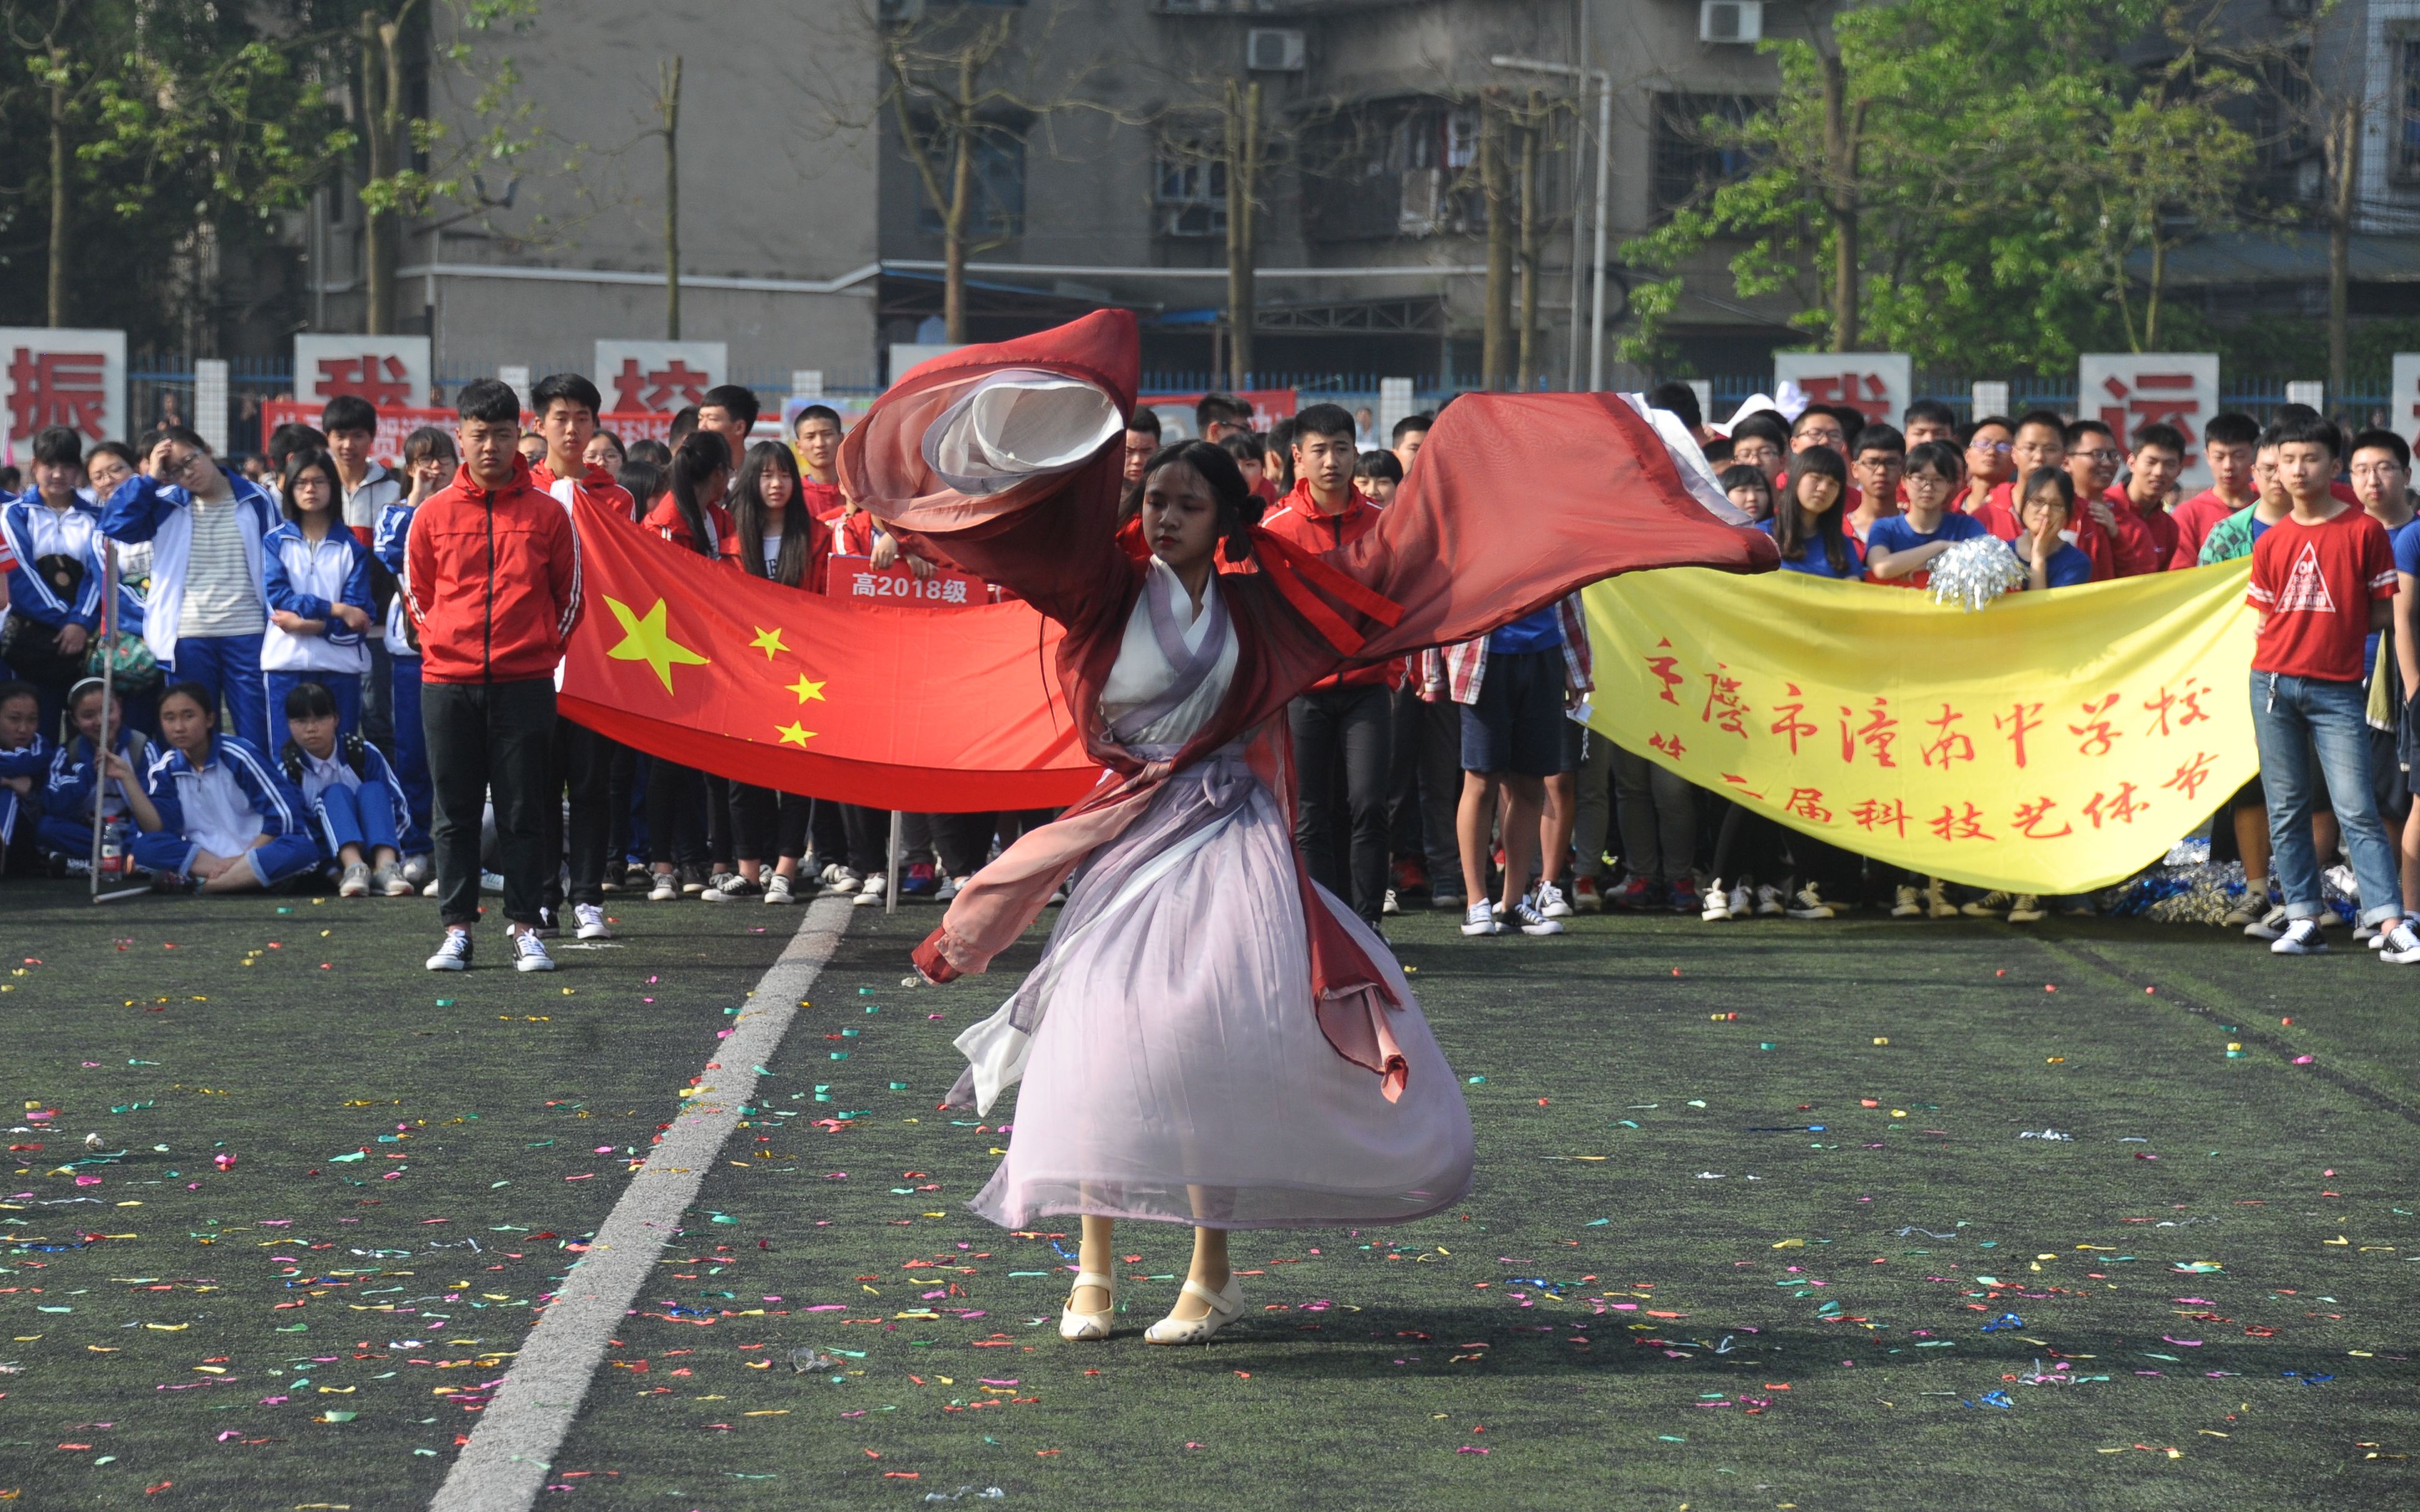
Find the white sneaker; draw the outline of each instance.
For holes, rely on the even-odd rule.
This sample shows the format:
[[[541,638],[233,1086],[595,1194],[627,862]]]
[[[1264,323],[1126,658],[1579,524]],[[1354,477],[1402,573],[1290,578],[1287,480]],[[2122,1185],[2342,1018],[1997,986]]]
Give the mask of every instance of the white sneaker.
[[[1923,893],[1927,915],[1933,919],[1954,918],[1960,917],[1960,910],[1947,897],[1946,885],[1938,877],[1930,877]]]
[[[2380,959],[2383,962],[2396,964],[2420,964],[2420,932],[2415,932],[2410,919],[2406,918],[2396,922],[2383,933],[2384,943],[2381,949]]]
[[[2273,941],[2277,940],[2286,930],[2287,916],[2284,904],[2271,904],[2261,916],[2243,927],[2242,933],[2249,937]]]
[[[482,871],[480,877],[480,891],[487,893],[501,894],[504,889],[504,881],[500,872]]]
[[[1704,894],[1700,916],[1702,921],[1715,921],[1726,920],[1731,917],[1730,896],[1720,878],[1712,881]]]
[[[1537,911],[1544,918],[1556,919],[1571,917],[1574,911],[1563,890],[1555,885],[1542,881],[1535,895],[1537,902]]]
[[[1558,919],[1546,917],[1537,908],[1529,898],[1526,896],[1515,901],[1511,911],[1511,924],[1527,936],[1548,936],[1564,933],[1564,927]]]
[[[449,930],[439,950],[427,959],[424,966],[430,971],[463,971],[469,969],[473,960],[473,945],[471,933],[466,930]]]
[[[653,902],[677,901],[680,896],[680,889],[676,872],[657,872],[653,873],[651,889],[648,894],[648,901]]]
[[[2288,955],[2300,955],[2325,952],[2329,948],[2321,936],[2319,920],[2311,918],[2296,918],[2288,923],[2283,933],[2270,944],[2271,953]]]
[[[826,864],[818,876],[824,891],[838,896],[849,895],[857,891],[862,878],[838,862]]]
[[[548,953],[543,942],[533,930],[524,929],[513,936],[514,964],[517,970],[523,972],[551,971],[555,968],[555,964]]]
[[[1468,906],[1460,932],[1466,936],[1492,936],[1510,933],[1509,928],[1496,918],[1491,903],[1481,903]]]
[[[579,940],[608,939],[613,937],[613,932],[607,921],[601,904],[575,904],[574,910],[577,922],[576,935]]]
[[[954,900],[968,883],[971,881],[971,877],[943,876],[934,895],[937,902],[946,903]],[[1391,904],[1394,896],[1390,888],[1388,899]]]
[[[357,863],[346,867],[338,889],[338,896],[345,898],[359,898],[368,896],[371,884],[371,868],[365,863]]]
[[[2009,893],[1993,889],[1959,907],[1959,912],[1968,918],[1994,918],[2002,916],[2010,908],[2013,901]]]
[[[402,879],[416,890],[434,880],[433,857],[424,854],[406,857],[401,864]]]
[[[1732,888],[1729,898],[1728,912],[1730,918],[1745,918],[1753,917],[1756,911],[1756,903],[1747,886],[1743,883]]]
[[[2037,895],[2021,894],[2016,896],[2006,917],[2009,923],[2021,923],[2039,921],[2046,917]]]
[[[1758,917],[1779,917],[1785,913],[1784,895],[1780,887],[1770,885],[1759,885],[1756,890],[1757,900],[1754,911]]]
[[[1400,916],[1401,909],[1396,889],[1389,887],[1385,890],[1381,912],[1385,916]],[[945,884],[945,887],[954,892],[954,879],[950,883]]]
[[[1920,901],[1919,889],[1913,886],[1900,886],[1895,888],[1895,903],[1888,915],[1894,918],[1910,918],[1922,917],[1924,908]]]
[[[2239,901],[2222,919],[2223,927],[2239,928],[2259,922],[2270,910],[2272,905],[2265,887],[2248,887]]]
[[[880,906],[885,901],[888,880],[886,875],[877,873],[863,879],[853,900],[853,907]]]
[[[768,905],[788,905],[795,902],[792,880],[790,876],[776,872],[766,878],[764,903]]]
[[[373,890],[388,897],[406,897],[417,889],[405,876],[399,867],[390,864],[374,869],[371,880]]]
[[[435,898],[439,891],[439,881],[432,875],[423,885],[421,888],[421,896],[427,898]]]
[[[1828,919],[1836,917],[1834,909],[1821,898],[1818,885],[1810,882],[1803,886],[1791,895],[1783,911],[1791,918],[1801,919]]]

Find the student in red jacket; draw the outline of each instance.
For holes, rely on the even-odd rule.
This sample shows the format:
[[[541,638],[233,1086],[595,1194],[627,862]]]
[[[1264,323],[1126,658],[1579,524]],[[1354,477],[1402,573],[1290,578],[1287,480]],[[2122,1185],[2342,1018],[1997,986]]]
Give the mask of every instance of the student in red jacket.
[[[517,970],[552,970],[553,964],[537,934],[546,874],[551,870],[542,812],[555,716],[554,671],[582,609],[578,543],[564,506],[535,486],[520,451],[520,405],[514,391],[496,379],[478,379],[460,392],[457,435],[464,463],[452,484],[419,505],[407,544],[406,605],[423,651],[422,713],[434,795],[433,837],[445,941],[426,964],[430,970],[467,970],[473,956],[472,925],[477,920],[483,807],[492,795],[499,837],[506,918]]]
[[[1311,877],[1351,903],[1363,921],[1376,929],[1385,900],[1388,855],[1387,800],[1393,733],[1389,687],[1399,664],[1387,662],[1348,669],[1320,680],[1293,701],[1289,712],[1298,778],[1295,841]],[[1352,542],[1375,527],[1382,512],[1353,485],[1358,457],[1353,416],[1340,406],[1321,403],[1305,409],[1296,418],[1290,455],[1296,482],[1261,524],[1265,531],[1311,551],[1326,552]],[[1349,830],[1349,864],[1340,867]]]
[[[609,786],[618,747],[610,738],[567,717],[557,719],[550,751],[551,767],[541,806],[546,856],[566,856],[563,872],[549,866],[540,914],[540,938],[554,937],[563,924],[559,916],[566,900],[571,905],[576,936],[583,941],[613,937],[601,905],[612,826]],[[531,485],[555,499],[577,526],[576,506],[583,498],[626,520],[636,516],[635,502],[602,465],[586,461],[602,397],[593,382],[577,373],[557,373],[542,378],[532,391],[531,404],[548,448],[546,457],[532,469]]]

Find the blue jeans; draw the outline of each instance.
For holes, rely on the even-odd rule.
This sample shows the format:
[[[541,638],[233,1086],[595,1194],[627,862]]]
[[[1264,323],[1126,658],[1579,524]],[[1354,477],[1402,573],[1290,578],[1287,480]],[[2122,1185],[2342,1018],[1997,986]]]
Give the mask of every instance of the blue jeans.
[[[2402,917],[2397,857],[2377,811],[2369,766],[2371,750],[2363,685],[2255,671],[2251,681],[2252,710],[2276,871],[2288,919],[2318,918],[2322,913],[2320,875],[2310,830],[2313,796],[2309,757],[2315,748],[2360,891],[2363,923],[2377,924]]]

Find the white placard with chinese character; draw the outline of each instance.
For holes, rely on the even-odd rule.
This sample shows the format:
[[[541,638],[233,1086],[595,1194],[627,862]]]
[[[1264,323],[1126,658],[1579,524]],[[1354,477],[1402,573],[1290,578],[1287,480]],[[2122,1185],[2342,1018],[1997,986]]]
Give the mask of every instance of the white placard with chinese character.
[[[2219,409],[2219,359],[2216,353],[2086,353],[2079,358],[2078,418],[2094,418],[2108,426],[2122,449],[2131,449],[2133,432],[2141,425],[2156,422],[2178,426],[2186,440],[2186,465],[2179,485],[2186,498],[2209,486],[2210,477],[2203,448],[2203,425]]]
[[[2389,427],[2420,449],[2420,353],[2396,353],[2392,359],[2392,376],[2387,409]]]
[[[1879,421],[1899,426],[1912,396],[1912,360],[1909,354],[1884,352],[1790,352],[1774,354],[1776,392],[1785,381],[1794,381],[1810,403],[1845,406],[1857,409],[1870,422]]]
[[[721,341],[597,340],[594,377],[609,414],[651,412],[671,413],[700,402],[706,391],[727,381],[727,345]]]
[[[46,427],[64,426],[79,432],[86,445],[107,438],[131,441],[126,409],[127,374],[125,332],[121,331],[33,328],[0,328],[0,383],[6,384],[6,439],[14,451]]]
[[[378,409],[427,408],[430,402],[431,346],[427,335],[352,335],[298,334],[294,339],[294,392],[297,402],[318,406],[343,393],[362,397]]]

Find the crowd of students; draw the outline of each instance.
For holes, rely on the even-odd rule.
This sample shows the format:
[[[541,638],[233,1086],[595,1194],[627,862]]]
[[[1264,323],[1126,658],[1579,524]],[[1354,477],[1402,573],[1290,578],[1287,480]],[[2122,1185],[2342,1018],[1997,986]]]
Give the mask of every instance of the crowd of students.
[[[698,772],[624,748],[554,711],[555,677],[581,607],[574,506],[583,499],[741,573],[819,593],[834,555],[930,574],[838,488],[839,414],[811,405],[783,440],[755,440],[759,404],[745,387],[713,388],[657,443],[602,431],[594,383],[565,373],[519,396],[494,381],[463,390],[458,429],[413,431],[394,471],[370,457],[378,414],[350,396],[270,440],[264,483],[223,463],[191,429],[169,424],[135,448],[52,429],[36,438],[28,492],[0,503],[9,609],[0,648],[0,838],[11,871],[140,870],[170,891],[333,885],[341,896],[437,897],[446,933],[430,968],[468,966],[482,890],[500,893],[516,966],[550,970],[549,936],[610,937],[606,895],[787,904],[819,890],[886,902],[892,815]],[[2252,604],[2263,614],[2251,691],[2264,774],[2230,800],[2212,835],[2218,859],[2242,858],[2249,886],[2229,921],[2290,954],[2323,948],[2320,868],[2341,849],[2358,884],[2360,933],[2392,963],[2420,962],[2403,900],[2420,904],[2420,811],[2411,801],[2420,675],[2419,548],[2406,443],[2384,430],[2345,438],[2314,412],[2288,405],[2269,426],[2224,413],[2203,428],[2211,487],[2179,499],[2186,438],[2157,423],[2126,437],[2047,411],[1959,423],[1946,405],[1915,403],[1896,427],[1843,407],[1757,411],[1710,428],[1685,384],[1649,395],[1696,438],[1721,489],[1777,547],[1784,571],[1917,588],[1942,550],[1986,533],[2009,542],[2032,592],[2252,556]],[[2089,912],[2087,899],[1962,895],[1788,829],[1589,732],[1590,646],[1575,596],[1464,643],[1334,675],[1294,702],[1297,842],[1311,873],[1370,923],[1419,905],[1459,912],[1465,935],[1554,935],[1575,911],[1667,909],[1719,921],[1768,914],[1822,920],[1867,904],[1901,918]],[[1367,419],[1318,403],[1257,433],[1249,404],[1213,393],[1196,407],[1199,436],[1231,455],[1263,503],[1262,529],[1304,550],[1333,550],[1373,528],[1413,468],[1434,416],[1399,421],[1383,449],[1359,449]],[[1034,814],[904,815],[902,893],[947,899]],[[1163,439],[1157,413],[1138,408],[1125,436],[1129,486]],[[122,587],[104,606],[112,553]]]

